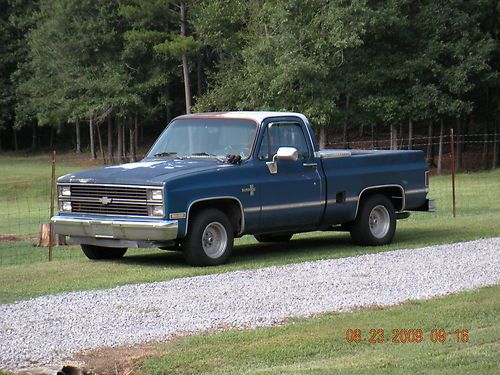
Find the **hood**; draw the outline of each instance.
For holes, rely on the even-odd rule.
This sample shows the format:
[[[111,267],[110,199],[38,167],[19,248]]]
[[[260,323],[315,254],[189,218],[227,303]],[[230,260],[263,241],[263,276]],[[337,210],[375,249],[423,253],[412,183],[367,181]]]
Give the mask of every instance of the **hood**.
[[[110,183],[146,185],[160,185],[169,179],[183,175],[215,169],[231,167],[233,165],[224,163],[214,159],[164,159],[160,160],[145,160],[138,162],[86,170],[80,172],[68,174],[57,179],[59,183],[94,183],[99,184]]]

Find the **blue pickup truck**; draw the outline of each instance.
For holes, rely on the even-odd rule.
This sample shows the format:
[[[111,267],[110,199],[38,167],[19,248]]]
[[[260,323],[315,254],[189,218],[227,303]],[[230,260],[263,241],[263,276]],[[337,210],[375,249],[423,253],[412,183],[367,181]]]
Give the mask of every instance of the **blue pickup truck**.
[[[232,251],[234,238],[251,233],[260,242],[288,241],[295,233],[313,231],[349,231],[355,244],[371,246],[388,244],[392,241],[396,227],[396,220],[407,217],[410,211],[434,211],[434,201],[428,198],[428,172],[422,151],[319,150],[311,127],[306,117],[300,113],[256,112],[192,113],[175,118],[166,128],[142,161],[69,174],[58,178],[58,194],[59,214],[52,218],[55,233],[70,236],[73,243],[80,244],[85,255],[91,259],[112,259],[122,257],[129,247],[153,247],[182,251],[188,263],[197,266],[217,265],[227,261]]]

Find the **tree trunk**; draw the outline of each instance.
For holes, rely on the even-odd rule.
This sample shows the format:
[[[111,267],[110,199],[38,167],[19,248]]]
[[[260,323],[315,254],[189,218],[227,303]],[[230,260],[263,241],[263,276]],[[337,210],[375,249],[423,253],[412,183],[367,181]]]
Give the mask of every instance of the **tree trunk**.
[[[54,141],[54,128],[53,126],[49,126],[49,148],[52,149],[53,149]]]
[[[371,127],[371,148],[374,149],[375,147],[375,141],[374,126],[372,122]]]
[[[137,161],[137,156],[139,141],[139,123],[136,117],[136,120],[134,124],[134,156],[136,159]]]
[[[397,130],[395,126],[391,124],[390,129],[390,136],[391,140],[390,147],[391,150],[396,150],[397,148]]]
[[[456,160],[455,162],[456,166],[455,167],[456,171],[459,171],[462,165],[462,145],[461,147],[462,141],[462,122],[460,118],[457,118],[457,124],[456,145]]]
[[[442,174],[442,162],[443,148],[443,144],[444,126],[443,121],[441,118],[440,127],[439,146],[438,153],[437,172],[438,175]]]
[[[102,140],[101,132],[100,129],[100,125],[97,125],[96,128],[98,137],[98,141],[99,145],[100,153],[103,163],[104,164],[106,164],[106,162],[103,145]]]
[[[187,114],[191,113],[191,97],[190,86],[189,71],[187,55],[185,52],[182,56],[182,63],[184,84],[186,112]],[[186,6],[183,2],[180,5],[180,20],[181,36],[186,36]]]
[[[144,127],[142,126],[140,127],[139,128],[140,132],[140,136],[139,139],[138,144],[144,144]]]
[[[130,162],[134,162],[135,161],[134,158],[134,132],[132,127],[130,127],[129,130],[129,160]]]
[[[349,119],[348,113],[350,104],[350,95],[348,94],[346,95],[345,106],[345,112],[343,128],[343,146],[344,148],[348,148],[348,133],[347,131]]]
[[[496,169],[498,165],[498,159],[499,149],[498,144],[499,142],[497,122],[495,118],[494,123],[494,135],[493,150],[492,169]]]
[[[32,126],[32,141],[31,148],[32,150],[36,150],[38,145],[37,138],[37,126],[38,125],[34,124]]]
[[[137,121],[137,116],[135,116],[134,121],[134,126],[129,128],[129,148],[130,152],[129,153],[129,157],[131,162],[135,162],[137,159],[136,160],[135,140],[135,130],[137,127],[138,119]]]
[[[123,145],[122,138],[123,131],[122,133],[122,123],[118,120],[116,124],[117,138],[117,161],[120,165],[123,161],[122,158],[123,151],[122,150]]]
[[[408,124],[409,128],[408,137],[408,149],[411,150],[413,146],[413,125],[412,120],[413,119],[409,118],[409,122]]]
[[[203,69],[203,56],[201,52],[198,52],[197,57],[197,93],[198,97],[202,97],[202,83],[203,79],[202,75]]]
[[[325,148],[326,138],[325,131],[325,127],[323,126],[320,127],[320,132],[319,147],[320,149],[324,149]]]
[[[167,119],[166,119],[167,124],[170,123],[170,122],[172,118],[172,114],[171,105],[169,104],[167,104],[166,109],[166,113]]]
[[[113,125],[111,115],[109,118],[108,116],[107,127],[107,142],[108,160],[110,164],[113,164]]]
[[[127,154],[126,149],[127,151],[126,141],[127,137],[126,136],[126,126],[122,126],[122,154],[122,160],[126,161],[127,158]]]
[[[397,148],[399,149],[403,149],[404,147],[404,133],[403,129],[402,124],[400,124],[399,129],[399,133],[400,139],[398,144],[397,142]]]
[[[13,128],[13,142],[14,150],[17,151],[18,151],[18,141],[17,130],[14,126]]]
[[[486,125],[485,133],[483,136],[483,145],[481,165],[484,169],[487,169],[488,167],[488,162],[487,158],[488,152],[488,140],[489,122],[487,122]]]
[[[434,159],[433,161],[434,156],[433,147],[433,127],[432,122],[429,122],[428,129],[428,133],[427,152],[427,161],[429,165],[434,165]]]
[[[393,127],[391,124],[390,129],[390,148],[392,151],[393,147]]]
[[[95,160],[96,158],[96,154],[94,140],[94,129],[93,118],[90,118],[89,121],[89,129],[90,149],[90,156],[92,160]]]
[[[80,126],[79,119],[76,119],[75,124],[76,142],[76,153],[81,153],[81,139]]]

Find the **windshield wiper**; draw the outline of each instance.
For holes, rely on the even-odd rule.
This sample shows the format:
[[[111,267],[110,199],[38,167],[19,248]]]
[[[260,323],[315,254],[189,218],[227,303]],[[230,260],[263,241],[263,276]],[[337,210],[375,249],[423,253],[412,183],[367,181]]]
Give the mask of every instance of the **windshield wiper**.
[[[177,152],[159,152],[161,153],[157,153],[152,156],[156,157],[161,157],[172,156],[177,155]]]
[[[205,152],[196,152],[198,153],[193,153],[190,155],[188,156],[193,156],[212,157],[218,160],[219,161],[223,162],[225,160],[223,159],[222,159],[218,156],[214,154],[210,154]]]
[[[192,153],[191,156],[216,156],[215,154],[211,154],[204,152],[198,152],[196,153]]]

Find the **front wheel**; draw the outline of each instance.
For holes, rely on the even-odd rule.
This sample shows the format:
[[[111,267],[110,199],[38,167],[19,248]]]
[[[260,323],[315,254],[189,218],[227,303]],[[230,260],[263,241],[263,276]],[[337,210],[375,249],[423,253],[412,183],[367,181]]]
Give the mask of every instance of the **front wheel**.
[[[111,259],[118,259],[123,257],[127,250],[127,248],[115,248],[98,246],[83,244],[82,243],[81,248],[88,259],[96,260]]]
[[[216,209],[206,209],[197,213],[194,218],[189,224],[189,228],[188,233],[182,244],[182,248],[184,256],[187,262],[194,266],[212,266],[225,263],[230,256],[233,246],[234,235],[233,228],[229,219],[224,213]]]
[[[383,195],[372,195],[362,201],[356,218],[352,225],[350,232],[352,238],[355,243],[365,246],[372,246],[385,245],[390,243],[394,236],[396,228],[396,219],[394,207],[390,199]]]

